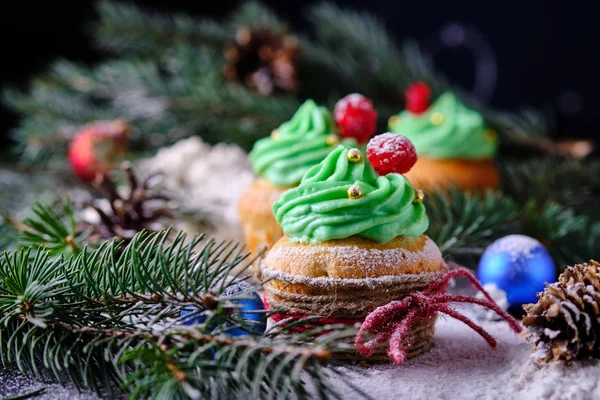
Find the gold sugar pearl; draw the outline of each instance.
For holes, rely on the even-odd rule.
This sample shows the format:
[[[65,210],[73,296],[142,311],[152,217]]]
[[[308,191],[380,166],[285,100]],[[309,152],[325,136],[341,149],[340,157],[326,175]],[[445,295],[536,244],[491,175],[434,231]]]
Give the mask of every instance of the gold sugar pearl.
[[[363,190],[362,189],[359,185],[355,184],[351,186],[350,186],[347,191],[348,197],[351,199],[356,199],[361,198],[364,194]]]
[[[334,146],[339,144],[340,142],[340,140],[338,136],[334,134],[333,134],[326,136],[326,144],[330,146]]]
[[[415,192],[415,196],[413,201],[415,204],[419,204],[423,202],[425,196],[423,191],[421,189],[417,189]]]
[[[355,163],[361,162],[363,158],[362,154],[360,150],[356,148],[353,148],[348,150],[348,152],[347,156],[349,161]]]
[[[497,138],[497,133],[495,130],[491,129],[486,129],[485,132],[485,139],[491,142],[495,141]]]
[[[400,121],[400,117],[397,115],[392,115],[388,120],[388,126],[392,128],[393,128],[398,125]]]
[[[279,139],[280,135],[279,131],[276,129],[271,132],[271,138],[275,140]]]
[[[440,125],[445,122],[443,121],[445,120],[444,115],[440,112],[434,112],[431,116],[431,122],[435,125]]]

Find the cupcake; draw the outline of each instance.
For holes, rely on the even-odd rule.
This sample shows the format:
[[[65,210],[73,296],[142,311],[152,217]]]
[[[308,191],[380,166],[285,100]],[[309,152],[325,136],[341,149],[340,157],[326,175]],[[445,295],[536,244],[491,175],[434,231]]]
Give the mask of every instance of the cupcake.
[[[429,224],[421,190],[415,190],[405,175],[393,172],[380,177],[360,150],[340,145],[319,164],[308,170],[299,186],[283,193],[273,206],[273,212],[285,235],[272,248],[260,264],[261,277],[265,279],[265,299],[270,309],[283,310],[278,319],[296,316],[321,316],[315,323],[341,322],[353,325],[362,322],[367,315],[376,308],[402,298],[414,291],[423,289],[441,277],[447,271],[440,251],[433,241],[424,234]],[[414,324],[403,341],[409,357],[422,353],[433,344],[435,317]],[[371,358],[377,360],[389,360],[385,345],[376,348]],[[362,358],[357,350],[347,353],[350,358]],[[374,159],[374,162],[385,164],[389,167],[390,159]]]
[[[258,177],[242,196],[238,205],[238,209],[245,242],[249,250],[255,251],[262,246],[270,247],[283,236],[283,232],[273,216],[272,205],[285,190],[297,186],[308,169],[320,162],[339,144],[354,145],[358,144],[350,135],[361,135],[365,138],[365,129],[373,127],[369,137],[373,134],[376,116],[372,119],[372,103],[360,95],[354,94],[350,101],[342,99],[336,108],[336,117],[345,124],[337,126],[332,114],[327,108],[317,105],[313,100],[308,100],[300,107],[292,118],[273,131],[271,136],[258,140],[249,155],[254,172]],[[367,124],[358,123],[369,111]],[[352,126],[355,130],[341,129],[342,126]],[[358,111],[356,105],[361,106]]]
[[[417,83],[409,87],[406,94],[406,110],[390,118],[388,127],[392,132],[404,135],[412,141],[418,153],[418,162],[406,176],[416,185],[428,190],[451,186],[455,186],[468,191],[484,191],[489,188],[497,188],[499,184],[499,173],[493,160],[498,148],[497,134],[492,130],[486,128],[482,115],[466,106],[452,92],[445,92],[429,106],[429,89],[424,83]]]

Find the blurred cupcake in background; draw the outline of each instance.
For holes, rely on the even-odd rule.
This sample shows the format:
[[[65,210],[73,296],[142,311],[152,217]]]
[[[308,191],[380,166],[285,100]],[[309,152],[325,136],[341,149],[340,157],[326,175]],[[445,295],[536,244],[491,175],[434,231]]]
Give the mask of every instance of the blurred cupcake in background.
[[[429,191],[435,188],[444,188],[455,186],[464,190],[479,192],[499,187],[499,172],[493,161],[499,147],[496,132],[486,128],[483,116],[465,105],[451,92],[444,92],[430,105],[431,90],[426,83],[418,82],[411,85],[406,92],[406,110],[390,118],[388,124],[391,132],[401,134],[409,138],[416,148],[418,155],[418,162],[406,175],[413,184]]]

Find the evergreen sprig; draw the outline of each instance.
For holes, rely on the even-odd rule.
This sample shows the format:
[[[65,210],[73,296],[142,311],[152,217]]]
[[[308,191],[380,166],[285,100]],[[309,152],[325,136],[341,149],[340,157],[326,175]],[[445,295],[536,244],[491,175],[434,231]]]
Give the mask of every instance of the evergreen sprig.
[[[436,243],[445,256],[453,257],[480,255],[491,242],[514,229],[518,214],[517,207],[511,199],[497,192],[489,191],[482,195],[473,195],[455,188],[446,192],[435,192],[425,197],[425,203],[430,222],[427,233]]]
[[[522,231],[527,234],[536,238],[548,248],[561,272],[567,266],[598,258],[598,243],[600,243],[600,222],[591,219],[585,215],[579,214],[572,208],[556,203],[550,202],[540,207],[534,200],[526,204],[522,211],[521,221]]]
[[[515,162],[506,161],[501,165],[502,189],[504,193],[513,198],[519,204],[524,205],[532,200],[541,205],[552,202],[571,207],[579,213],[594,219],[600,219],[600,211],[596,204],[600,194],[600,180],[596,178],[600,175],[600,163],[596,160],[573,160],[556,157],[547,157]]]
[[[301,42],[304,66],[308,68],[304,81],[321,78],[322,88],[327,90],[326,95],[338,97],[353,92],[359,92],[375,100],[376,107],[387,106],[393,108],[392,112],[399,112],[404,102],[404,89],[411,83],[417,80],[426,80],[438,94],[448,86],[441,76],[436,76],[431,67],[420,53],[412,45],[409,59],[407,52],[398,47],[387,31],[383,22],[370,14],[343,9],[331,3],[323,3],[309,9],[308,18],[315,28],[314,39],[306,38]],[[385,113],[386,118],[392,114]]]
[[[78,232],[76,228],[76,224],[74,212],[70,199],[67,200],[61,213],[57,212],[53,206],[39,203],[35,203],[31,209],[34,215],[25,219],[22,224],[24,229],[20,232],[20,240],[25,246],[44,247],[51,255],[66,254],[64,255],[80,253],[82,246],[82,242],[85,236],[85,232]]]
[[[258,139],[290,117],[302,100],[309,97],[324,103],[331,103],[350,92],[360,92],[372,98],[380,116],[379,131],[385,130],[387,118],[404,107],[403,89],[414,80],[426,80],[438,94],[447,89],[454,89],[468,103],[482,112],[490,124],[509,140],[533,146],[549,147],[548,140],[542,137],[548,128],[540,115],[501,113],[478,104],[472,97],[453,88],[434,68],[415,43],[396,44],[381,21],[371,15],[342,9],[328,2],[309,8],[307,17],[314,25],[314,32],[300,37],[301,58],[297,67],[301,85],[300,93],[272,97],[262,96],[240,84],[227,82],[222,73],[225,62],[223,47],[234,40],[238,28],[267,27],[286,30],[286,24],[268,9],[254,2],[246,3],[222,21],[199,19],[184,15],[163,15],[146,11],[131,5],[105,1],[98,4],[99,21],[96,25],[95,36],[98,44],[119,57],[91,67],[60,61],[51,66],[47,73],[34,80],[28,94],[6,89],[4,102],[24,116],[23,121],[14,133],[20,153],[30,162],[39,162],[55,154],[63,154],[66,144],[83,124],[100,119],[123,118],[135,128],[134,150],[153,150],[187,136],[199,135],[211,143],[223,141],[236,143],[247,149]]]
[[[124,250],[117,241],[104,242],[94,252],[86,249],[68,258],[51,256],[44,248],[21,248],[0,257],[0,354],[4,365],[14,362],[22,372],[43,378],[48,375],[56,381],[70,380],[79,387],[99,390],[124,390],[133,398],[207,398],[217,393],[221,398],[309,398],[311,383],[318,394],[336,397],[322,366],[331,361],[340,337],[349,334],[334,326],[324,327],[332,334],[320,335],[316,332],[295,335],[284,329],[262,335],[254,332],[255,323],[240,317],[232,300],[246,297],[253,287],[233,296],[223,296],[224,291],[240,283],[243,273],[233,270],[247,261],[247,254],[238,246],[197,237],[189,240],[181,233],[168,243],[168,231],[155,234],[139,233]],[[192,308],[207,319],[192,326],[183,326],[181,312]],[[227,331],[233,328],[245,329],[248,334],[240,337],[227,335]]]

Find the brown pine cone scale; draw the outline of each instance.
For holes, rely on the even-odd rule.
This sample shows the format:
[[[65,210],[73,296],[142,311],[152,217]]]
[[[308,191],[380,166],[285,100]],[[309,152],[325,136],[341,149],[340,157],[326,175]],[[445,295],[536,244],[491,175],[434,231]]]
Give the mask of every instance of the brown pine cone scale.
[[[544,291],[538,294],[539,302],[522,306],[527,313],[522,322],[525,329],[525,337],[535,344],[534,358],[538,361],[545,362],[561,360],[567,361],[590,358],[600,358],[600,263],[592,260],[587,263],[568,267],[559,277],[558,282],[547,285]]]

